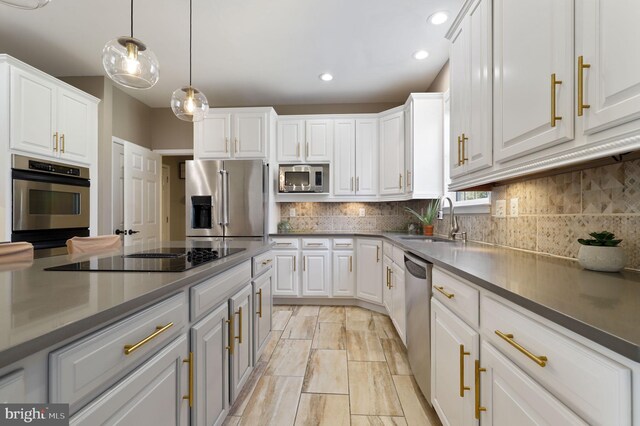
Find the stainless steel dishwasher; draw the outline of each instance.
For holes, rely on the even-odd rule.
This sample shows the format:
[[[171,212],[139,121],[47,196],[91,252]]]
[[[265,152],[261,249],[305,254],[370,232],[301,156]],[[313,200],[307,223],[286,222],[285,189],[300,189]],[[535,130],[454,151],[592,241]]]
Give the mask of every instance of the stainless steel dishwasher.
[[[406,272],[405,285],[406,291],[407,347],[409,362],[417,383],[426,399],[431,405],[431,394],[430,383],[431,379],[430,316],[431,281],[431,264],[406,252],[404,260]]]

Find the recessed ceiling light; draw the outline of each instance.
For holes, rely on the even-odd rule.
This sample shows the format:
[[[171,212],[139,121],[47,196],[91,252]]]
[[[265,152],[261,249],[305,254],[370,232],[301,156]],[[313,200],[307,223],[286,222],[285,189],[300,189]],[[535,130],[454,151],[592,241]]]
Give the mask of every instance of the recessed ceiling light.
[[[426,59],[429,55],[430,54],[426,51],[424,50],[420,50],[416,52],[415,52],[413,56],[416,60],[422,60]]]
[[[333,80],[333,75],[329,73],[322,73],[324,74],[320,74],[319,77],[322,81],[328,81],[326,82]]]
[[[448,20],[448,16],[449,17],[447,12],[440,11],[435,13],[431,15],[428,19],[429,22],[434,25],[440,25],[444,23]]]

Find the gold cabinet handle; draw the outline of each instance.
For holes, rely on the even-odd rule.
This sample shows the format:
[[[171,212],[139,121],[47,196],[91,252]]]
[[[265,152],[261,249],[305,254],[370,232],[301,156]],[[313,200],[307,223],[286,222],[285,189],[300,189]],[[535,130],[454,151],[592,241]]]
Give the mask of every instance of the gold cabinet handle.
[[[239,329],[239,331],[238,336],[234,337],[239,340],[238,341],[239,344],[242,344],[243,340],[243,336],[242,331],[243,327],[243,322],[242,307],[239,307],[237,313],[236,313],[239,317],[238,325]]]
[[[350,190],[353,191],[354,191],[354,177],[351,177],[350,182]]]
[[[556,127],[556,121],[562,120],[562,116],[557,116],[556,109],[556,86],[562,84],[562,81],[556,79],[556,75],[554,72],[551,76],[551,127]]]
[[[238,144],[238,140],[239,139],[235,138],[235,152],[238,153],[239,151]]]
[[[307,263],[306,256],[303,256],[303,271],[306,271]]]
[[[400,173],[399,176],[399,188],[402,189],[402,173]]]
[[[272,261],[272,259],[268,259],[263,261],[260,263],[264,266],[270,264]]]
[[[460,166],[462,165],[461,156],[461,138],[459,135],[457,138],[457,156],[458,162],[457,160],[457,165]]]
[[[583,110],[590,108],[590,105],[584,103],[584,69],[588,69],[592,65],[584,63],[584,58],[582,55],[578,57],[578,95],[577,104],[578,116],[583,116]]]
[[[193,352],[190,352],[188,359],[183,360],[183,363],[189,363],[189,393],[187,396],[183,396],[183,400],[189,400],[189,407],[193,407],[194,385],[194,369],[193,356]]]
[[[305,154],[307,158],[310,156],[310,145],[308,141],[306,144],[306,150]]]
[[[297,268],[296,266],[297,262],[297,256],[294,255],[293,267],[293,271],[296,272]]]
[[[259,298],[259,310],[256,312],[260,319],[261,317],[262,319],[262,289],[260,289],[257,293],[257,294]]]
[[[297,142],[296,147],[296,157],[300,157],[300,144],[301,143]]]
[[[164,326],[157,326],[156,331],[151,334],[133,345],[124,345],[124,355],[128,355],[135,351],[147,343],[152,340],[165,331],[174,325],[173,321]]]
[[[408,170],[407,169],[406,176],[406,187],[411,187],[411,181],[410,176],[411,178],[411,172]]]
[[[59,136],[58,132],[55,132],[54,135],[54,148],[53,148],[56,153],[58,150],[58,142]]]
[[[235,315],[232,315],[229,319],[224,321],[228,324],[228,340],[229,344],[230,345],[225,348],[229,350],[230,355],[233,355],[234,353],[235,338],[234,335],[235,332],[234,327],[234,319]]]
[[[229,151],[229,138],[227,137],[225,137],[225,152],[228,153]]]
[[[460,397],[464,397],[464,391],[466,390],[470,390],[470,387],[464,385],[464,373],[465,369],[464,356],[466,356],[470,355],[470,352],[466,352],[464,349],[464,345],[460,343],[459,351],[460,373],[460,382],[459,391]]]
[[[359,177],[356,177],[356,191],[359,191]]]
[[[380,260],[379,255],[380,247],[378,246],[376,246],[376,262],[378,263]]]
[[[392,277],[393,271],[390,267],[389,270],[389,287],[390,289],[393,288],[393,283],[392,285],[393,279]]]
[[[455,297],[456,296],[452,293],[448,293],[447,291],[445,291],[443,286],[434,286],[433,288],[435,289],[449,299],[451,299]]]
[[[351,243],[336,243],[336,246],[341,247],[350,247],[351,245]]]
[[[349,272],[353,272],[352,263],[352,256],[349,256]]]
[[[61,147],[61,153],[64,153],[65,151],[65,135],[63,134],[62,133],[60,137]]]
[[[476,359],[475,364],[475,419],[480,419],[480,412],[487,411],[486,407],[481,406],[480,395],[480,372],[486,372],[486,369],[480,367],[480,361]]]
[[[277,243],[274,245],[279,246],[290,246],[293,244],[291,243]]]
[[[307,243],[307,246],[324,246],[324,243]]]
[[[460,141],[461,145],[461,165],[463,165],[469,160],[466,156],[466,147],[465,142],[469,140],[468,137],[466,137],[464,133],[462,133]]]
[[[541,367],[545,367],[548,360],[547,356],[539,356],[535,355],[525,348],[516,342],[513,334],[504,333],[498,330],[495,330],[495,334],[496,334],[508,343],[526,356],[532,360]]]
[[[390,268],[386,267],[386,285],[388,289],[389,287],[389,269]]]

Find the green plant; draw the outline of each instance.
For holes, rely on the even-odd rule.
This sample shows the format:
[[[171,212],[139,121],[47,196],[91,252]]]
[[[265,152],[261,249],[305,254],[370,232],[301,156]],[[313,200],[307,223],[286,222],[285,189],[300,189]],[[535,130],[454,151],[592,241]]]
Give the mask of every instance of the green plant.
[[[619,239],[614,239],[615,235],[612,233],[607,231],[601,232],[595,232],[588,234],[594,239],[578,239],[578,242],[583,245],[592,246],[598,246],[615,247],[623,240]]]
[[[416,217],[425,225],[432,225],[438,213],[440,205],[440,200],[432,200],[428,206],[424,210],[423,215],[408,207],[405,207],[405,210],[412,214]]]

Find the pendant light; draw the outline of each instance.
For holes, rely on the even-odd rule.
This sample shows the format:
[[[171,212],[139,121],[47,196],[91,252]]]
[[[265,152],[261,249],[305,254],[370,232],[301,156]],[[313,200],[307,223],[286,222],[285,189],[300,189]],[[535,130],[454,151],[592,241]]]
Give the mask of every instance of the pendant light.
[[[0,0],[0,3],[10,6],[22,9],[31,10],[41,8],[47,5],[52,0]]]
[[[114,81],[126,87],[137,89],[148,89],[154,86],[159,78],[159,66],[158,61],[154,53],[141,41],[133,37],[133,9],[134,5],[133,0],[131,0],[131,32],[130,36],[122,36],[108,42],[105,46],[102,53],[102,58],[103,66],[108,76]]]
[[[189,0],[189,17],[190,21],[189,26],[189,85],[175,90],[172,95],[171,100],[171,107],[175,115],[182,120],[192,122],[200,121],[204,119],[209,109],[208,101],[205,95],[197,89],[192,86],[192,0]]]

